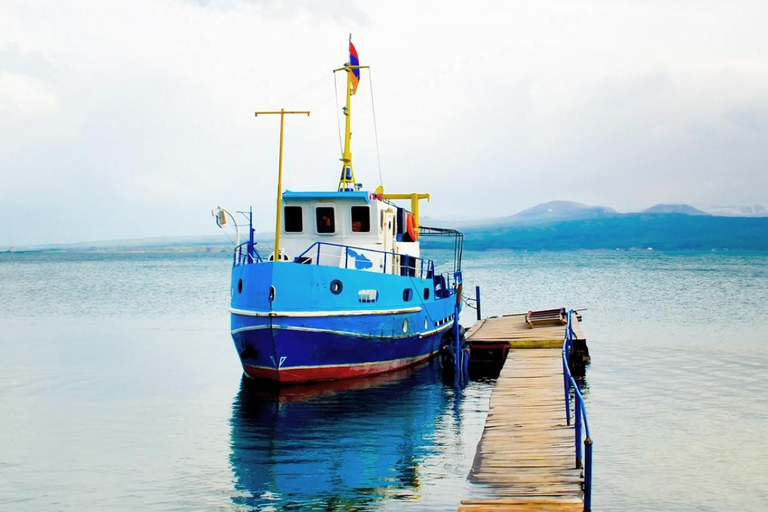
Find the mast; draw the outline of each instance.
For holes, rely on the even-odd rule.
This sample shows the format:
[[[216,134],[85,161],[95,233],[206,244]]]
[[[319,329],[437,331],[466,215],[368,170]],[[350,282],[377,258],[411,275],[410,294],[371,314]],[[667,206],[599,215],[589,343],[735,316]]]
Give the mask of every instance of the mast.
[[[342,161],[342,169],[338,186],[338,191],[354,191],[356,187],[356,181],[352,164],[351,141],[351,96],[355,94],[360,74],[358,70],[368,68],[368,66],[360,66],[356,50],[351,41],[351,35],[350,33],[349,44],[349,62],[342,68],[333,71],[346,71],[346,104],[343,110],[345,118],[345,130],[344,147],[340,161]]]
[[[285,114],[303,114],[310,115],[310,111],[288,111],[282,109],[279,111],[265,111],[255,112],[255,116],[271,114],[280,114],[280,131],[279,154],[278,179],[277,186],[276,213],[275,240],[275,244],[273,261],[277,262],[281,261],[280,256],[280,230],[282,215],[282,176],[284,120]],[[253,231],[251,228],[251,244],[249,247],[249,252],[252,248],[253,242]]]

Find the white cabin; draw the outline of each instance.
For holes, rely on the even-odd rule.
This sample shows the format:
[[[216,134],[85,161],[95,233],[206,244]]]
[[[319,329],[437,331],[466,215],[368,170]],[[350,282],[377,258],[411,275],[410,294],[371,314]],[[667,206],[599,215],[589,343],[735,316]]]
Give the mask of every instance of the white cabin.
[[[419,242],[411,239],[406,226],[408,211],[382,199],[375,194],[363,191],[325,192],[297,192],[287,191],[282,194],[281,259],[289,261],[301,256],[300,263],[317,264],[377,272],[403,274],[401,265],[413,266],[422,264],[420,260],[405,260],[402,255],[420,258]]]

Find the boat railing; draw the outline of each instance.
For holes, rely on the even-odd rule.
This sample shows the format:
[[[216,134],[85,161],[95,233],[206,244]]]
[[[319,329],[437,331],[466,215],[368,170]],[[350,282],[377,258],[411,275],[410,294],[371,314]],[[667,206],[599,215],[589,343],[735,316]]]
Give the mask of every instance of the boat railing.
[[[593,444],[590,432],[584,400],[579,387],[571,372],[569,363],[575,336],[572,324],[573,310],[568,310],[567,320],[562,352],[562,357],[565,407],[567,424],[571,424],[572,417],[571,412],[571,393],[573,389],[573,400],[574,404],[573,419],[575,423],[575,462],[576,468],[583,469],[584,480],[583,484],[584,502],[584,511],[591,511],[592,483],[592,450]]]
[[[330,260],[332,265],[347,269],[351,268],[365,270],[370,269],[374,272],[389,273],[424,278],[432,278],[435,274],[435,265],[433,260],[409,255],[368,248],[319,241],[314,243],[292,261],[296,263],[306,264],[327,265]]]
[[[319,241],[314,243],[298,256],[292,259],[293,263],[331,266],[348,269],[372,270],[372,272],[387,273],[405,276],[418,277],[424,279],[434,279],[435,283],[440,283],[441,292],[446,296],[455,292],[455,288],[461,283],[461,273],[456,271],[436,272],[434,260],[368,248]],[[249,248],[249,241],[235,247],[233,266],[261,263],[265,261],[254,247]],[[359,259],[362,254],[363,259]]]
[[[250,242],[244,242],[235,247],[233,255],[233,266],[257,263],[261,263],[264,261],[260,254]]]
[[[440,228],[424,226],[423,225],[419,227],[419,237],[426,237],[432,239],[440,240],[441,239],[453,246],[454,257],[453,272],[460,271],[463,252],[463,233],[453,229]]]

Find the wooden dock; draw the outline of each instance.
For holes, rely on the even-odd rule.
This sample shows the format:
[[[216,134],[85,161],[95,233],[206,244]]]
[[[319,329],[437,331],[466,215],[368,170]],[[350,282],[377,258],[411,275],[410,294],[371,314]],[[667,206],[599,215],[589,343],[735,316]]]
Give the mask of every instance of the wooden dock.
[[[563,384],[562,347],[565,325],[549,325],[529,328],[524,314],[483,319],[467,332],[466,341],[486,346],[501,344],[511,347],[494,389],[485,426],[468,479],[476,484],[458,510],[464,512],[487,510],[535,510],[584,511],[582,488],[583,478],[582,471],[576,468],[574,427],[566,423]],[[582,340],[583,335],[573,314],[574,330]],[[557,348],[522,349],[520,348],[553,347]]]
[[[526,314],[514,314],[487,318],[478,321],[466,332],[465,338],[470,345],[503,343],[512,348],[562,348],[565,331],[565,325],[561,324],[551,325],[543,325],[531,328],[526,321]],[[584,340],[578,315],[573,315],[572,322],[574,332],[578,340]]]

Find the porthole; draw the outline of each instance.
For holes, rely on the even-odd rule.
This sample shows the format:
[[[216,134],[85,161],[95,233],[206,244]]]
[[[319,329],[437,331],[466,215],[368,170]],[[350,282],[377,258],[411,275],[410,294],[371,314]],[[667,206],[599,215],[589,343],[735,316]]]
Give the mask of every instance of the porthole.
[[[407,302],[412,300],[413,294],[413,290],[409,288],[407,288],[403,290],[403,301]]]
[[[330,290],[332,293],[337,295],[340,294],[343,288],[342,282],[338,280],[333,280],[330,284]]]
[[[429,288],[424,288],[424,292],[423,297],[424,295],[424,300],[428,300],[430,296],[430,293]]]
[[[239,294],[242,293],[243,286],[242,279],[239,279],[238,284],[238,292]]]
[[[427,330],[428,328],[428,321],[426,317],[424,319],[424,330]]]
[[[268,299],[270,303],[274,301],[275,297],[276,291],[274,286],[270,286]]]
[[[408,320],[406,319],[403,320],[403,325],[402,327],[403,333],[407,333],[408,329]]]

